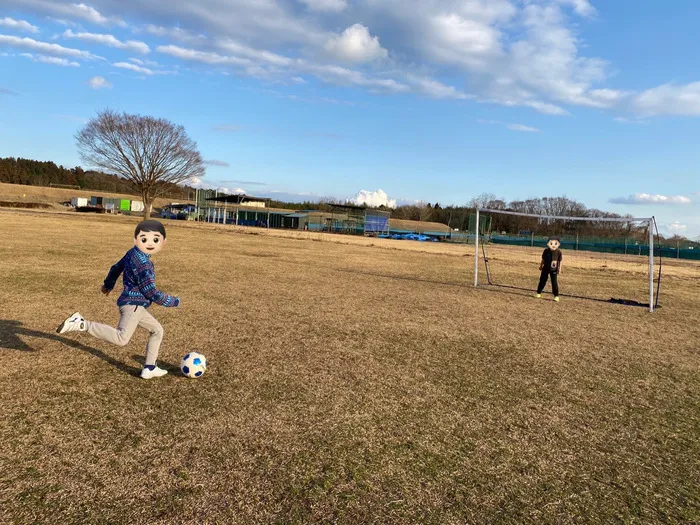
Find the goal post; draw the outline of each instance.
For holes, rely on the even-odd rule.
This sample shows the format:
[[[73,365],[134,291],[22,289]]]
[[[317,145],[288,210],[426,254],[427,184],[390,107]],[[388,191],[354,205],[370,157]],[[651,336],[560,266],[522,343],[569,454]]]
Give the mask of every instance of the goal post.
[[[591,217],[547,215],[519,212],[507,210],[497,210],[485,208],[476,208],[476,224],[474,230],[474,287],[479,286],[479,272],[480,248],[483,252],[488,280],[488,284],[492,284],[488,269],[488,260],[485,253],[485,247],[479,246],[486,243],[492,236],[487,236],[480,227],[484,214],[511,216],[541,227],[545,230],[556,221],[562,221],[566,223],[598,223],[605,224],[614,229],[624,230],[623,224],[645,226],[648,231],[648,249],[644,250],[648,256],[648,283],[649,311],[653,313],[658,299],[658,290],[655,298],[654,281],[655,262],[654,257],[654,230],[656,226],[655,217]],[[575,249],[584,251],[588,250],[601,252],[608,250],[598,249],[592,244],[586,243],[583,247],[579,247],[579,236],[577,232],[575,239]],[[519,239],[522,242],[512,242],[519,245],[535,246],[533,229],[526,240]],[[639,250],[639,256],[642,256],[642,246],[637,246]],[[628,252],[627,245],[625,240],[625,256]],[[513,223],[518,224],[518,219],[514,219]],[[615,226],[616,222],[620,226]]]

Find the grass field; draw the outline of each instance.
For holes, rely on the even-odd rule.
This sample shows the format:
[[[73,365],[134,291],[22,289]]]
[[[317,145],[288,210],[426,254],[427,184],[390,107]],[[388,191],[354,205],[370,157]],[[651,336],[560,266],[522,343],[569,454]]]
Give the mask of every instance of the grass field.
[[[5,523],[650,523],[700,522],[700,270],[694,262],[666,264],[659,311],[582,299],[537,300],[527,291],[472,286],[472,247],[267,231],[167,221],[168,245],[155,259],[159,288],[182,297],[181,309],[152,308],[166,330],[159,364],[172,372],[163,379],[145,381],[138,378],[146,335],[138,333],[127,348],[113,347],[82,334],[58,336],[54,328],[76,309],[89,319],[117,324],[115,297],[98,293],[108,268],[130,247],[135,218],[0,211],[0,394],[4,400],[0,428],[0,522]],[[644,294],[644,265],[632,259],[568,253],[561,288],[600,298]],[[536,285],[538,252],[526,249],[494,247],[490,255],[502,281]],[[176,370],[181,356],[192,349],[207,355],[211,367],[202,379],[186,380]]]

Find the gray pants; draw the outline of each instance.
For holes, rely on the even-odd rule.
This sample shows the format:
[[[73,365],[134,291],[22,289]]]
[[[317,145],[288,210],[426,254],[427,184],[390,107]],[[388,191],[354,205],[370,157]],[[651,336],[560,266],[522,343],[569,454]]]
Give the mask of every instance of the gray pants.
[[[163,329],[159,322],[142,306],[126,305],[120,307],[120,319],[117,328],[93,322],[87,321],[87,332],[91,335],[104,341],[120,346],[125,346],[130,340],[138,325],[150,333],[146,349],[145,365],[155,365],[163,336]]]

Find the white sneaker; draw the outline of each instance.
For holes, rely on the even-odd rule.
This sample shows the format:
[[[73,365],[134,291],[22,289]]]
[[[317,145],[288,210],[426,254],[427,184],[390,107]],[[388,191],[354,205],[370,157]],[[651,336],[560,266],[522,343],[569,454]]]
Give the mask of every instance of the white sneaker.
[[[153,370],[147,368],[143,368],[141,372],[140,377],[144,379],[148,379],[157,377],[161,377],[167,374],[167,370],[162,369],[156,366]]]
[[[57,328],[56,332],[60,334],[76,331],[83,332],[87,331],[87,327],[86,322],[79,312],[76,312],[69,317]]]

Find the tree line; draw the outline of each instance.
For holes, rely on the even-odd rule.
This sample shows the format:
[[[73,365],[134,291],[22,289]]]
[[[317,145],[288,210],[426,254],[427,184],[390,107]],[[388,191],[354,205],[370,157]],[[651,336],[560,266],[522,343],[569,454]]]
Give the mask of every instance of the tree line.
[[[9,157],[0,159],[0,182],[5,183],[35,186],[73,186],[86,190],[132,195],[140,195],[139,191],[127,180],[121,177],[97,171],[85,170],[79,166],[68,168],[50,161],[42,161],[20,158]],[[174,198],[185,199],[194,195],[194,189],[173,184],[167,187],[167,195]]]
[[[632,218],[631,215],[621,215],[593,208],[588,208],[582,203],[564,196],[533,198],[508,202],[491,194],[486,193],[474,198],[467,205],[442,207],[439,203],[416,203],[396,208],[391,216],[408,219],[439,222],[461,231],[474,229],[476,208],[542,215],[566,217],[615,218]],[[532,234],[540,236],[545,235],[600,237],[610,238],[619,237],[633,238],[643,240],[648,233],[646,225],[641,223],[552,220],[546,220],[530,217],[484,213],[481,227],[493,232],[526,235]]]

